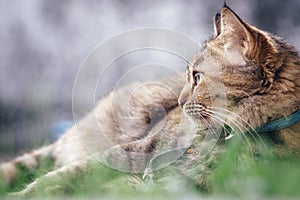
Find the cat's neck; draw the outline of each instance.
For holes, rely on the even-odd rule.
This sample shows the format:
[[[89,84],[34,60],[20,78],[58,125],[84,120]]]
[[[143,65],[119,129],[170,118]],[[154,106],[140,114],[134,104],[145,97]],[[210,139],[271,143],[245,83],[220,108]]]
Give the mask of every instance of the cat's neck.
[[[299,122],[293,125],[279,131],[274,133],[273,134],[277,135],[278,141],[278,143],[282,143],[287,147],[294,152],[298,154],[300,154],[300,136],[299,132],[300,128],[300,120]]]

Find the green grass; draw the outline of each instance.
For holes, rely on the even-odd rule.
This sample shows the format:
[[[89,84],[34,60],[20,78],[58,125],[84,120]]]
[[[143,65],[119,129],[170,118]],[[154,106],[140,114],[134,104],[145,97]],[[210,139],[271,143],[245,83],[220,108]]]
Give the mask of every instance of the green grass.
[[[300,197],[300,161],[299,157],[290,155],[280,156],[275,153],[268,148],[262,147],[258,144],[254,144],[251,148],[237,139],[224,144],[225,152],[220,158],[213,170],[207,177],[207,183],[212,190],[203,192],[203,188],[199,187],[193,182],[191,177],[187,177],[180,172],[176,166],[170,166],[154,173],[154,183],[142,181],[136,178],[128,178],[132,175],[113,170],[98,163],[91,167],[88,173],[82,174],[67,180],[62,177],[60,179],[52,180],[42,179],[34,195],[39,198],[64,197],[88,198],[104,197],[104,199],[135,198],[151,199],[156,198],[161,199],[170,198],[174,198],[178,199],[187,198],[225,197],[248,198],[269,198],[274,197],[295,198]],[[26,172],[25,178],[21,178],[10,188],[2,184],[0,187],[0,195],[4,196],[8,192],[20,190],[27,183],[46,172],[53,165],[49,161],[37,171],[30,171],[23,169],[23,176]]]
[[[248,196],[271,197],[278,197],[282,196],[287,197],[300,197],[300,192],[299,188],[300,180],[300,158],[291,154],[280,155],[266,147],[256,147],[260,150],[254,150],[259,155],[253,155],[253,150],[250,150],[237,141],[233,141],[227,148],[227,150],[211,178],[212,183],[214,190],[214,194],[235,196],[242,197]]]
[[[3,178],[2,179],[0,175],[0,197],[4,196],[8,193],[20,191],[22,189],[29,183],[46,173],[51,169],[52,169],[54,163],[53,162],[50,158],[44,158],[41,162],[41,163],[38,170],[29,169],[22,165],[17,165],[17,174],[15,178],[15,180],[12,184],[8,185],[4,183]]]

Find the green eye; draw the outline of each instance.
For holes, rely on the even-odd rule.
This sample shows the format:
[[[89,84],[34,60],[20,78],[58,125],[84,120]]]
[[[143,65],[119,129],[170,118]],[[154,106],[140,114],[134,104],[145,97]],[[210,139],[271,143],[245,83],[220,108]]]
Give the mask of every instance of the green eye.
[[[203,73],[199,72],[193,72],[194,82],[195,87],[197,85],[202,81],[203,77]]]

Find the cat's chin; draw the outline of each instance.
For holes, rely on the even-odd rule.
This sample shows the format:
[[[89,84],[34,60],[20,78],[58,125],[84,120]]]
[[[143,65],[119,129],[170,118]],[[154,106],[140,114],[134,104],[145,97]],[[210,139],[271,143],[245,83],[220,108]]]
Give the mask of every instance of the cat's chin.
[[[209,121],[208,121],[205,119],[194,119],[194,120],[197,124],[197,129],[198,133],[200,131],[204,131],[209,129],[210,125]]]
[[[210,125],[210,119],[205,117],[201,117],[191,116],[186,114],[187,117],[189,122],[194,125],[195,128],[196,126],[197,131],[203,131],[209,129]]]

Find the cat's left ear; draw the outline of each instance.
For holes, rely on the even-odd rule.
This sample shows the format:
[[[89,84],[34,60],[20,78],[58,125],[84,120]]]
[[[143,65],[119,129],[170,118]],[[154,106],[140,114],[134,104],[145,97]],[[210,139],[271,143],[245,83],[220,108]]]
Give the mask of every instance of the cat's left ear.
[[[253,37],[251,33],[252,29],[249,25],[242,21],[229,7],[226,6],[222,8],[221,14],[217,14],[215,18],[215,33],[218,38],[222,41],[224,47],[225,53],[232,54],[236,57],[238,55],[242,56],[246,56],[248,51],[248,50],[252,48],[253,41]]]
[[[268,34],[248,24],[242,20],[228,7],[224,6],[220,14],[215,16],[215,30],[216,38],[214,41],[221,46],[225,56],[230,62],[239,65],[246,64],[247,59],[255,62],[262,67],[264,74],[266,78],[264,85],[269,88],[272,82],[274,81],[276,74],[275,72],[279,70],[282,66],[284,57],[280,55],[278,50],[272,38],[269,37]]]

